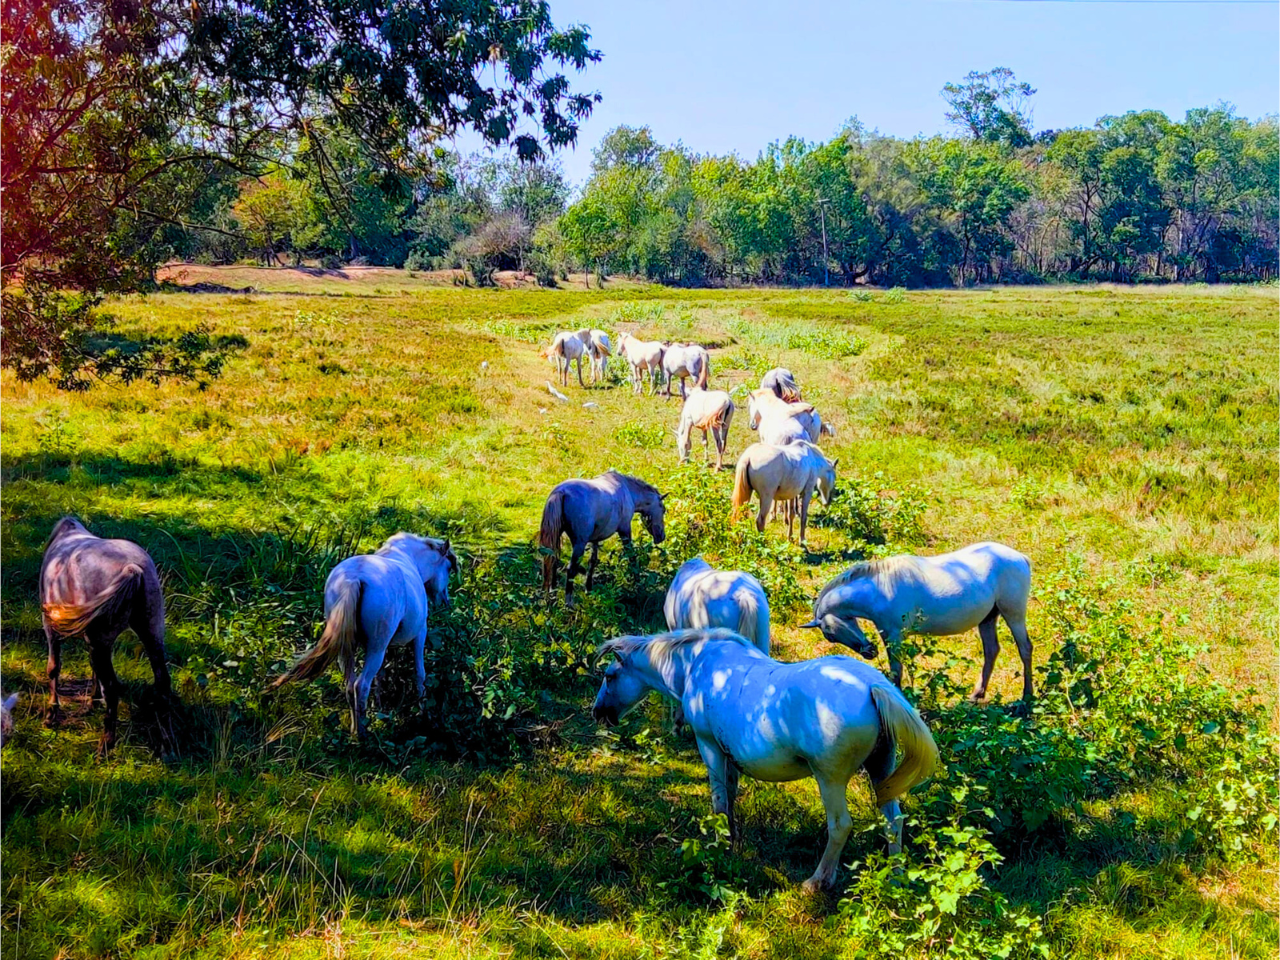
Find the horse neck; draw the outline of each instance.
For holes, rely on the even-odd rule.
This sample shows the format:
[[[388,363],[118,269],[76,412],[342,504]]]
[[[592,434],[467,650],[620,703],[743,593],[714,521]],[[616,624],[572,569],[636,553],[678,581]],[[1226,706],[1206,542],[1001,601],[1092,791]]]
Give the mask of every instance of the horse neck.
[[[631,478],[625,475],[620,475],[624,486],[630,494],[635,508],[642,512],[647,512],[651,509],[656,498],[654,493],[637,483]]]
[[[845,616],[859,615],[874,619],[871,615],[882,607],[886,598],[876,583],[874,576],[864,576],[850,580],[829,592],[822,600],[820,604],[829,613],[832,606],[838,606]]]
[[[637,663],[633,654],[633,662],[642,672],[648,685],[654,689],[673,698],[678,701],[682,699],[688,675],[690,649],[686,644],[669,648],[669,655],[663,663],[655,663],[648,655],[648,650],[641,661]]]

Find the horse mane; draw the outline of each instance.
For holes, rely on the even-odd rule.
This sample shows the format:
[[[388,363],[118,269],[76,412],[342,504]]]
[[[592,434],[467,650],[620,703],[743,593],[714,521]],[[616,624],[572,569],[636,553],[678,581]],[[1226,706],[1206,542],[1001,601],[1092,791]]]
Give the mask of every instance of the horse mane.
[[[873,578],[882,574],[891,574],[904,567],[910,558],[904,555],[866,560],[857,562],[828,582],[821,590],[814,605],[830,592],[855,580]]]
[[[621,478],[630,486],[637,488],[643,493],[648,493],[660,497],[660,493],[656,487],[641,478],[622,473],[611,467],[609,472],[615,473]]]
[[[407,540],[417,541],[431,548],[441,555],[445,555],[445,540],[421,535],[406,531],[400,531],[390,536],[378,549],[377,553],[382,553]]]
[[[732,641],[753,649],[755,644],[735,631],[725,628],[696,628],[680,630],[654,635],[632,635],[618,637],[607,641],[598,648],[598,654],[605,655],[612,653],[624,659],[639,651],[646,652],[652,665],[661,670],[671,659],[675,651],[701,641]]]

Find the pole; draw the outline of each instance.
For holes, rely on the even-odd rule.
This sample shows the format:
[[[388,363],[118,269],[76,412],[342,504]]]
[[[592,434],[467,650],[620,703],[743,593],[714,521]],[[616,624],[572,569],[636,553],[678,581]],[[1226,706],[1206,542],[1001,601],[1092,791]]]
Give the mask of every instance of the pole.
[[[818,197],[818,202],[820,213],[820,217],[822,228],[824,271],[824,287],[829,287],[829,262],[827,242],[827,236],[825,228],[825,206],[829,201]]]

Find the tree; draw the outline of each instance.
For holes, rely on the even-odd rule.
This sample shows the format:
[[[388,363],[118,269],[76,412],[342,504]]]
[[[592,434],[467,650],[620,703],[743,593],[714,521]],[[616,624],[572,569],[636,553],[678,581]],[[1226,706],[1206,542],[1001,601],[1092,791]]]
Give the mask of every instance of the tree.
[[[941,93],[952,109],[946,113],[947,120],[966,131],[973,139],[988,143],[999,143],[1015,148],[1028,146],[1034,141],[1030,131],[1031,115],[1026,102],[1037,92],[1028,84],[1017,81],[1012,70],[1004,67],[998,67],[986,72],[971,71],[961,84],[947,83]]]
[[[43,369],[61,369],[70,359],[62,344],[84,332],[87,312],[60,309],[57,290],[74,289],[87,295],[135,289],[149,281],[164,250],[158,239],[166,226],[184,222],[188,194],[222,165],[252,176],[277,159],[281,138],[307,142],[328,197],[337,206],[347,201],[326,126],[361,140],[381,175],[410,176],[427,160],[422,148],[462,126],[474,128],[491,144],[511,144],[525,160],[575,141],[578,125],[600,97],[573,92],[563,70],[580,70],[599,58],[584,27],[554,28],[545,0],[430,0],[394,5],[348,0],[35,0],[5,7],[3,76],[0,85],[0,189],[5,197],[0,242],[0,284],[5,292],[4,363],[19,354],[50,359]],[[23,376],[39,375],[39,361],[22,365]],[[19,343],[18,337],[42,336],[40,343]],[[25,311],[25,320],[11,329],[9,321]]]

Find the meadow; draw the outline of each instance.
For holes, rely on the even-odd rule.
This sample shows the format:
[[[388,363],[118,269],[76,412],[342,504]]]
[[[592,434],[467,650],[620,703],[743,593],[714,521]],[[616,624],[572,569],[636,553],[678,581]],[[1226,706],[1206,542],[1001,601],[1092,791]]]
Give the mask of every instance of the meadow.
[[[600,290],[471,290],[392,270],[347,277],[204,269],[199,278],[257,294],[165,292],[110,303],[123,335],[168,338],[206,323],[232,353],[223,375],[207,384],[103,385],[75,396],[3,375],[3,688],[23,694],[3,769],[3,957],[692,957],[1019,956],[1259,958],[1276,955],[1277,349],[1275,287],[1028,287],[961,291],[679,290],[623,282]],[[771,595],[775,656],[788,660],[840,652],[798,627],[818,586],[854,559],[901,551],[938,552],[990,538],[1029,554],[1035,583],[1029,619],[1041,696],[1031,717],[1012,715],[1021,669],[1006,630],[988,705],[963,702],[981,657],[977,635],[914,645],[907,677],[949,768],[906,800],[908,843],[900,861],[885,854],[865,783],[850,788],[855,827],[836,895],[800,893],[826,836],[815,784],[743,784],[741,845],[730,847],[710,809],[703,769],[691,742],[671,733],[658,702],[609,731],[590,721],[598,643],[620,633],[658,630],[669,575],[692,553],[757,574]],[[815,506],[807,551],[725,516],[731,473],[675,463],[676,400],[633,396],[614,363],[607,384],[553,399],[538,348],[554,330],[590,326],[700,342],[712,348],[712,385],[733,390],[780,362],[838,432],[823,448],[840,459],[839,494],[829,509]],[[152,552],[167,585],[169,655],[182,705],[182,758],[163,765],[148,744],[148,665],[129,633],[117,643],[116,667],[127,684],[122,743],[107,761],[94,759],[102,713],[90,710],[84,645],[64,645],[65,723],[45,729],[45,650],[35,587],[41,551],[52,524],[69,512],[102,535],[134,538]],[[334,562],[403,529],[452,538],[463,562],[450,611],[433,613],[427,702],[405,696],[409,652],[397,649],[368,744],[351,742],[337,676],[269,698],[262,688],[320,628],[322,579]],[[644,477],[669,494],[666,543],[656,548],[636,524],[637,558],[605,545],[597,588],[570,611],[541,595],[534,542],[544,498],[555,482],[612,468]],[[732,459],[749,443],[744,401],[728,437]]]

